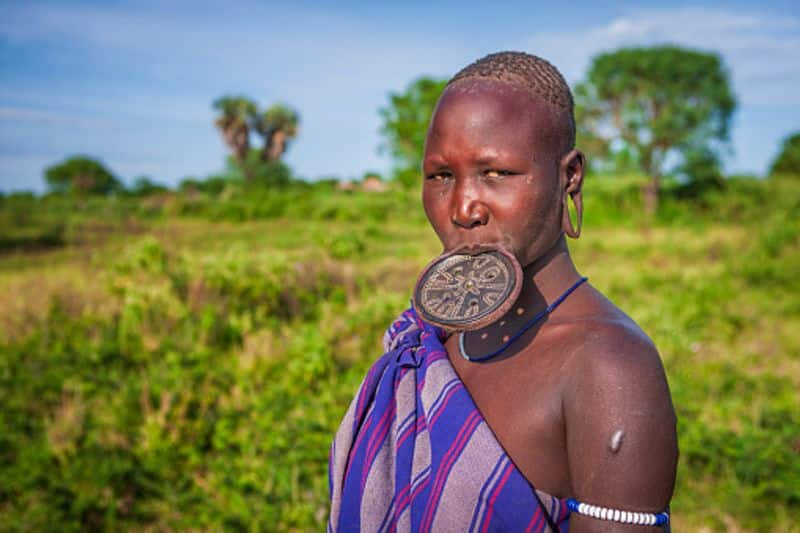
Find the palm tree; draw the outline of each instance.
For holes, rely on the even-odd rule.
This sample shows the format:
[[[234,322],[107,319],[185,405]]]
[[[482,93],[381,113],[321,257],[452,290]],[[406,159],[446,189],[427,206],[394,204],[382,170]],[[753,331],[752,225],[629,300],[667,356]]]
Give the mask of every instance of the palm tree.
[[[214,109],[219,110],[220,114],[215,121],[215,125],[220,129],[224,142],[232,151],[236,160],[240,165],[244,163],[250,148],[249,133],[249,119],[257,113],[256,104],[248,98],[241,96],[224,96],[214,101],[213,105]]]
[[[264,144],[261,158],[266,162],[278,161],[287,149],[289,141],[298,134],[299,114],[287,106],[280,104],[276,104],[260,114],[254,114],[252,121],[255,130],[264,137]]]

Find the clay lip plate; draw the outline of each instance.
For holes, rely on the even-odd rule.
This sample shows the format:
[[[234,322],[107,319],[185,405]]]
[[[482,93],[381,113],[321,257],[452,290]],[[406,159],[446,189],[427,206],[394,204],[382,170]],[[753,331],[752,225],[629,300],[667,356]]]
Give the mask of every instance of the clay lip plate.
[[[458,250],[442,254],[427,265],[419,277],[414,290],[413,305],[423,320],[449,331],[466,331],[479,329],[498,320],[507,313],[518,297],[522,286],[522,270],[520,264],[510,252],[499,248],[483,249],[472,248],[468,250]]]

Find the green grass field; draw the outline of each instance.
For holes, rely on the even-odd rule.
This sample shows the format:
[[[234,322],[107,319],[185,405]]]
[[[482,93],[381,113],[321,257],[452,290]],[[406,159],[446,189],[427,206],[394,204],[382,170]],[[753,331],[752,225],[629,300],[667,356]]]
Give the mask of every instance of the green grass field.
[[[382,331],[406,305],[417,273],[440,249],[412,193],[345,193],[323,188],[255,195],[232,191],[218,198],[170,196],[133,201],[100,200],[78,203],[31,199],[25,204],[0,203],[0,451],[0,530],[321,530],[326,519],[328,447],[334,431],[368,366],[379,354]],[[727,190],[688,202],[666,197],[657,220],[646,222],[639,213],[636,189],[625,181],[588,180],[584,236],[570,244],[579,269],[650,334],[663,356],[679,420],[681,458],[672,509],[675,531],[798,531],[800,512],[800,178],[732,183]]]

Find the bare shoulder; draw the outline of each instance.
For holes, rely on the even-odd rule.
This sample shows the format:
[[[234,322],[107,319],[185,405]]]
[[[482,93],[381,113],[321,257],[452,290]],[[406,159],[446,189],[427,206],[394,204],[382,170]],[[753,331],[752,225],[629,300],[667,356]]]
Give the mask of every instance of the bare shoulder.
[[[654,343],[634,321],[596,290],[591,289],[576,306],[581,308],[581,313],[573,313],[560,328],[568,350],[564,363],[567,379],[565,400],[581,401],[586,391],[601,385],[621,385],[623,390],[629,390],[630,385],[637,384],[653,391],[656,395],[663,394],[669,399],[669,393],[662,361]],[[608,393],[620,390],[613,387]]]
[[[653,385],[665,383],[665,375],[662,361],[655,345],[636,323],[617,309],[611,312],[585,319],[573,325],[573,337],[569,357],[566,362],[573,387],[578,387],[574,392],[580,392],[587,379],[594,381],[601,380],[622,383],[634,380],[644,380]]]
[[[599,307],[599,313],[569,325],[574,334],[570,352],[564,364],[563,412],[566,430],[569,467],[573,497],[588,503],[625,510],[659,512],[668,505],[673,491],[678,454],[675,416],[665,372],[658,352],[652,341],[634,322],[606,300]],[[577,531],[591,531],[600,526],[594,518],[575,517]]]

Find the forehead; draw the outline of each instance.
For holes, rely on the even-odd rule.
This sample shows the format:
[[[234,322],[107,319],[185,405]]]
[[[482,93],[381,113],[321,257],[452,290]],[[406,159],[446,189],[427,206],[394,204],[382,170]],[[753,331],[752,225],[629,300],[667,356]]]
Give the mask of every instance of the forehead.
[[[507,83],[488,79],[465,79],[454,83],[445,90],[438,103],[429,128],[426,150],[439,147],[443,143],[478,145],[485,147],[502,146],[509,150],[524,151],[535,156],[550,152],[558,138],[558,129],[550,105],[523,89]]]

